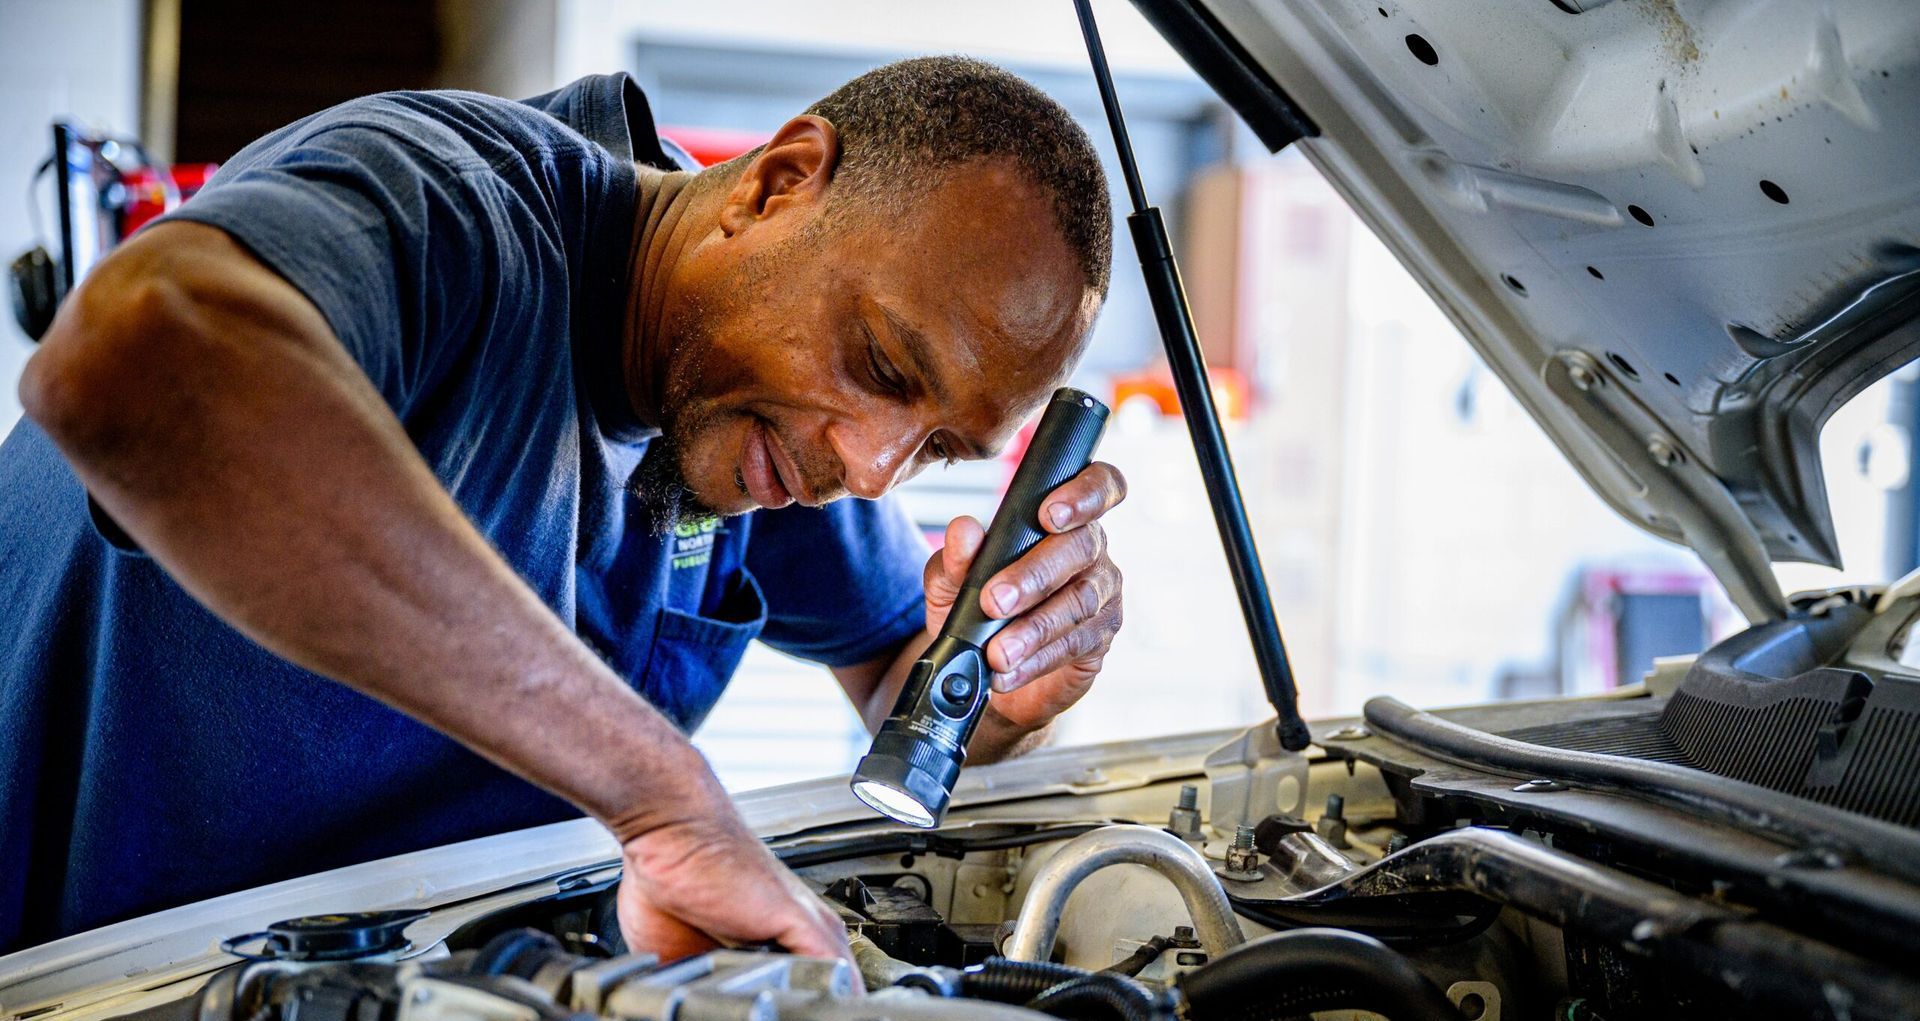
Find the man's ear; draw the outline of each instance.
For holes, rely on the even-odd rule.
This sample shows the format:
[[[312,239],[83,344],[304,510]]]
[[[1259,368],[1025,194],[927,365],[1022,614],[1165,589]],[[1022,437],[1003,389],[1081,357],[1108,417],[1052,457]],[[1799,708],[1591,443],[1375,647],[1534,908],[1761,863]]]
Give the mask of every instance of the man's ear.
[[[820,202],[840,158],[838,130],[824,118],[803,114],[786,122],[743,170],[726,197],[719,218],[720,228],[730,236],[789,207]]]

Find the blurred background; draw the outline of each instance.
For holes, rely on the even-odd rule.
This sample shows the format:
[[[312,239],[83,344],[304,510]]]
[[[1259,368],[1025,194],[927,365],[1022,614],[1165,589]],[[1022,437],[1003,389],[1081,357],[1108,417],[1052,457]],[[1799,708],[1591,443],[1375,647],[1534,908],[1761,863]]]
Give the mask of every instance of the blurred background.
[[[1310,719],[1354,712],[1374,693],[1431,705],[1601,690],[1639,680],[1655,657],[1693,652],[1741,623],[1693,554],[1636,531],[1598,501],[1425,294],[1296,152],[1268,155],[1123,0],[1096,2],[1147,187],[1179,238],[1183,268],[1255,530]],[[912,54],[960,52],[997,62],[1035,82],[1079,117],[1120,183],[1069,3],[1025,0],[674,3],[597,0],[354,0],[300,5],[214,0],[7,0],[0,4],[0,259],[39,245],[75,271],[144,219],[192,192],[208,171],[257,135],[346,98],[387,89],[453,87],[524,98],[591,72],[630,71],[648,95],[663,132],[711,161],[747,150],[816,98],[868,68]],[[1117,231],[1113,291],[1075,384],[1112,399],[1117,410],[1100,455],[1128,475],[1133,496],[1108,519],[1113,555],[1126,574],[1127,623],[1092,694],[1060,723],[1058,741],[1082,743],[1252,723],[1269,715],[1125,232]],[[1821,450],[1848,571],[1781,565],[1787,589],[1888,580],[1916,566],[1912,432],[1920,416],[1912,365],[1853,400],[1824,429]],[[727,783],[739,789],[849,770],[867,737],[825,671],[756,647],[697,740]],[[1011,463],[933,469],[903,489],[911,511],[933,535],[955,514],[990,515]],[[0,326],[0,433],[19,417],[14,385],[33,344],[9,315]],[[55,121],[72,125],[63,158],[36,174],[52,155]]]

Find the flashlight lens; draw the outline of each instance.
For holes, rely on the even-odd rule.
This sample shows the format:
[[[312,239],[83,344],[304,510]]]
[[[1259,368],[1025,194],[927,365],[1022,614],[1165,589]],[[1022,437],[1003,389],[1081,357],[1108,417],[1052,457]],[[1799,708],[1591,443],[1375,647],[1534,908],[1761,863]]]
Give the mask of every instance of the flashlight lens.
[[[906,824],[922,828],[932,828],[935,824],[935,820],[925,807],[907,793],[873,780],[861,779],[852,784],[852,790],[859,799],[878,812]]]

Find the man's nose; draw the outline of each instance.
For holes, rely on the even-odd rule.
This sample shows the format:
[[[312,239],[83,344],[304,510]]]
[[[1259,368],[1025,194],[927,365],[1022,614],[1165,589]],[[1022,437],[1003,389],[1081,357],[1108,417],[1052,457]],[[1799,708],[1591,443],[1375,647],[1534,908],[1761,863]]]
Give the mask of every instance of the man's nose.
[[[843,481],[849,493],[863,499],[876,499],[888,492],[909,474],[923,440],[920,429],[912,425],[896,422],[882,425],[871,423],[845,423],[829,431],[829,440],[845,469]]]

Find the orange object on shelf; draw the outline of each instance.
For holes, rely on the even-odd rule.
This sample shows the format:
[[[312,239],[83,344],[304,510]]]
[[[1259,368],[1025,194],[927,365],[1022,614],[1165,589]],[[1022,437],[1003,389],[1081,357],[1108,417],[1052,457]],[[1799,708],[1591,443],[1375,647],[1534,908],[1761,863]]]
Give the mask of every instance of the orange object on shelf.
[[[1135,396],[1153,400],[1163,415],[1174,416],[1180,414],[1180,405],[1176,389],[1170,373],[1163,364],[1134,374],[1116,377],[1114,384],[1113,405],[1116,409]],[[1250,410],[1251,390],[1244,376],[1234,368],[1210,367],[1208,373],[1214,400],[1223,418],[1235,420],[1244,420]]]

